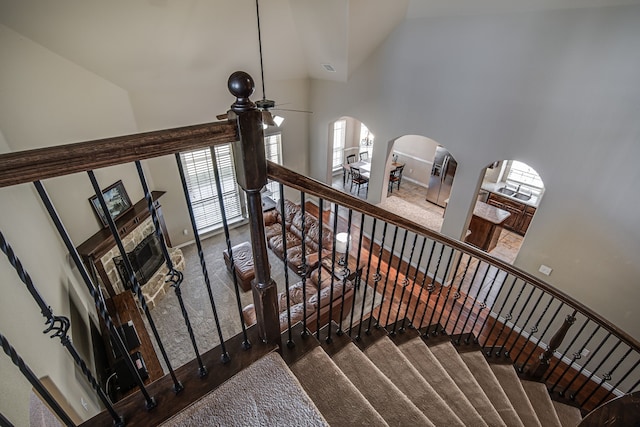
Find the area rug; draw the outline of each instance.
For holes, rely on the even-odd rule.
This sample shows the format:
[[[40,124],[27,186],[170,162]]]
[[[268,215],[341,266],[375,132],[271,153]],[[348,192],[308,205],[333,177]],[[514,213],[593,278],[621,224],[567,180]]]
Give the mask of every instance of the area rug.
[[[431,230],[440,231],[443,221],[443,217],[438,214],[421,208],[408,202],[405,200],[395,196],[391,196],[376,206],[403,217]]]

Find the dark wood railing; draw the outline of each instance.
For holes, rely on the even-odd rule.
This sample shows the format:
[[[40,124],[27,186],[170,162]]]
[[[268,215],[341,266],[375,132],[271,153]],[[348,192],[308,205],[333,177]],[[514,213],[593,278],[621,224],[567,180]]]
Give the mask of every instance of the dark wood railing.
[[[98,314],[121,354],[128,354],[94,277],[82,263],[54,207],[40,183],[44,179],[86,171],[104,211],[106,206],[92,170],[135,161],[157,234],[163,236],[154,213],[154,202],[139,161],[169,154],[176,155],[201,265],[220,339],[220,346],[200,354],[180,292],[182,277],[164,253],[171,280],[196,356],[192,361],[174,370],[170,364],[131,265],[125,261],[128,276],[167,366],[168,375],[150,384],[140,379],[132,359],[124,357],[140,390],[114,404],[88,422],[92,424],[155,425],[189,405],[264,353],[282,345],[280,330],[288,330],[287,345],[295,345],[287,267],[293,265],[286,248],[287,219],[282,219],[281,235],[288,314],[281,325],[276,284],[271,278],[268,253],[274,241],[266,239],[260,192],[268,177],[282,184],[281,194],[294,194],[302,213],[301,268],[291,272],[303,281],[316,280],[318,295],[322,292],[323,275],[329,282],[328,312],[321,322],[320,303],[314,321],[307,323],[307,313],[313,310],[304,296],[303,335],[311,331],[320,339],[331,340],[333,335],[347,334],[358,341],[381,327],[396,335],[415,327],[424,337],[449,336],[456,345],[480,345],[488,358],[509,358],[523,376],[545,382],[554,397],[567,400],[588,411],[617,395],[635,392],[639,384],[640,343],[595,312],[545,282],[474,247],[438,233],[312,179],[265,160],[260,113],[248,99],[253,83],[247,74],[233,74],[229,86],[236,98],[226,121],[0,155],[0,188],[33,182],[97,308]],[[247,196],[256,280],[252,289],[258,328],[242,323],[242,334],[228,340],[223,339],[203,252],[194,221],[178,153],[233,142],[239,183]],[[351,236],[345,257],[355,260],[355,271],[344,270],[336,250],[336,235],[342,231]],[[42,284],[33,283],[4,238],[2,248],[33,295]],[[318,250],[304,246],[311,221],[320,222]],[[2,346],[23,373],[29,370],[3,335]],[[109,218],[109,226],[123,258],[127,258],[115,223]],[[234,267],[233,247],[225,217],[224,230],[232,271]],[[240,320],[242,316],[237,277],[232,275]],[[355,297],[347,300],[348,286],[359,287],[359,305]],[[56,334],[67,348],[66,330],[57,327]],[[218,187],[220,211],[226,210]],[[337,323],[336,329],[324,327],[332,319]],[[67,425],[69,418],[61,411],[58,415]],[[280,213],[287,208],[281,199]],[[38,390],[37,378],[30,378]],[[62,411],[53,401],[51,408]],[[328,246],[322,235],[332,240]],[[101,385],[95,384],[99,396]]]

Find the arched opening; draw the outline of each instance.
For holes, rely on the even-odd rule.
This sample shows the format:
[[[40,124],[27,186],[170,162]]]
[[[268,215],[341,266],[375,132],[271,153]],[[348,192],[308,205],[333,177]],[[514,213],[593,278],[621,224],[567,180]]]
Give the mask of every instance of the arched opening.
[[[544,183],[537,171],[525,163],[517,160],[501,160],[493,163],[485,168],[480,188],[478,192],[478,200],[509,214],[505,220],[500,224],[501,230],[495,246],[488,251],[492,255],[508,263],[514,262],[545,191]]]
[[[367,126],[355,118],[344,116],[329,124],[329,148],[327,168],[328,172],[328,182],[335,188],[366,200],[368,192],[368,181],[370,177],[370,167],[375,136]],[[353,179],[357,172],[356,180]]]
[[[386,196],[378,206],[405,217],[431,230],[440,231],[442,226],[446,204],[448,197],[445,193],[450,190],[457,163],[444,147],[436,141],[420,135],[405,135],[391,142],[387,162],[389,173],[388,180],[385,184]],[[441,176],[446,178],[446,182],[440,182],[441,172],[446,172]],[[401,168],[398,178],[394,180],[394,171],[398,172]],[[438,185],[433,178],[435,173],[438,178]],[[445,155],[449,156],[445,161]]]

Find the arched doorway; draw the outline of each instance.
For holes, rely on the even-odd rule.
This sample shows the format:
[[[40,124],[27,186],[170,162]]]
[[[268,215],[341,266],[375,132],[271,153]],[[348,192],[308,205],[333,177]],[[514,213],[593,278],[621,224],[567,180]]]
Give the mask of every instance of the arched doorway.
[[[436,188],[431,182],[434,168],[439,175],[442,170],[442,152],[448,153],[441,144],[429,138],[418,135],[405,135],[390,142],[390,146],[388,150],[387,167],[390,175],[393,170],[402,167],[402,176],[399,185],[391,185],[390,181],[385,181],[385,187],[382,192],[386,194],[379,206],[387,210],[405,217],[431,230],[440,231],[442,226],[446,204],[448,197],[438,191],[434,200],[439,203],[434,203],[430,198],[430,192]],[[449,190],[453,179],[452,173],[448,180]],[[451,158],[453,167],[449,171],[455,171],[455,161]]]
[[[510,263],[514,262],[531,223],[543,197],[545,189],[543,181],[535,169],[523,162],[516,160],[500,160],[489,165],[485,168],[478,194],[478,201],[484,202],[510,214],[502,224],[502,229],[496,247],[490,251],[491,255]]]

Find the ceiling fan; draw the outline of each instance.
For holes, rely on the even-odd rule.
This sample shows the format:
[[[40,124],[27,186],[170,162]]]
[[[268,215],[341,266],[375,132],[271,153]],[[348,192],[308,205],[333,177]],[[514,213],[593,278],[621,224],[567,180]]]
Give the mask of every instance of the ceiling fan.
[[[261,80],[262,88],[262,99],[255,102],[258,109],[261,110],[262,114],[263,125],[265,128],[269,126],[280,126],[284,120],[283,117],[271,114],[270,110],[279,111],[299,112],[312,114],[312,111],[291,109],[277,108],[275,101],[266,98],[264,74],[263,58],[261,38],[261,31],[259,7],[259,0],[256,0],[256,12],[258,35]],[[227,119],[227,114],[222,114],[217,116],[216,117],[220,120]]]

